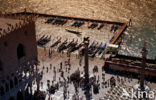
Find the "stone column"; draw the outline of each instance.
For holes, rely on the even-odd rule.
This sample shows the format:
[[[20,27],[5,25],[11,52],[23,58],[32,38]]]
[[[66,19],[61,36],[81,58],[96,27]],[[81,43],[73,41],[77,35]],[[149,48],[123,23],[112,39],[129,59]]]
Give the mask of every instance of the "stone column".
[[[84,50],[85,48],[84,53],[84,58],[85,56],[84,61],[85,59],[84,63],[85,61],[85,67],[84,65],[85,69],[84,68],[85,71],[85,79],[86,93],[86,100],[90,100],[90,88],[88,84],[89,84],[89,64],[88,55],[88,51],[89,39],[88,38],[84,38],[84,42],[83,40],[84,44]]]

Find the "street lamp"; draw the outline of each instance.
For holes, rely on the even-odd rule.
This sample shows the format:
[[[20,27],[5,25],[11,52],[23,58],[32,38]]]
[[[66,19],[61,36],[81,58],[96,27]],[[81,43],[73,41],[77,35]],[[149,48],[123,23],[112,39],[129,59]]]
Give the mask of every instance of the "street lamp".
[[[146,59],[148,52],[148,50],[146,48],[146,44],[145,42],[141,52],[142,56],[142,67],[140,73],[140,77],[141,75],[140,80],[140,86],[141,90],[145,91],[144,90],[144,86],[145,74],[146,63]]]

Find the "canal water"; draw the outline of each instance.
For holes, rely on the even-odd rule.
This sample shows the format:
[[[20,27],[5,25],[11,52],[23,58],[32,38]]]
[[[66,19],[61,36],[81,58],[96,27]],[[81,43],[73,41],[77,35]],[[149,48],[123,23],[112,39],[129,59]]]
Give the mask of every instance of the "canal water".
[[[4,12],[14,12],[23,11],[25,7],[28,11],[45,13],[72,16],[80,17],[93,18],[108,20],[114,21],[118,21],[127,22],[131,19],[132,19],[132,26],[128,28],[125,32],[125,34],[123,42],[119,51],[119,54],[141,57],[140,51],[145,41],[146,43],[147,41],[148,54],[148,58],[151,59],[155,59],[156,57],[156,5],[156,0],[0,0],[0,11]]]

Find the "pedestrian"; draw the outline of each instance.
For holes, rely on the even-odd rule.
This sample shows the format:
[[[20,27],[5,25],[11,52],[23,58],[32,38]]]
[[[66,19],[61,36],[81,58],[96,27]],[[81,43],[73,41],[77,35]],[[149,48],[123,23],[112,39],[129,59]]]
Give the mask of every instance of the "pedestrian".
[[[62,62],[60,62],[60,69],[62,69]]]
[[[52,69],[52,64],[50,64],[50,69]]]
[[[129,26],[132,26],[132,19],[130,19],[129,22]]]
[[[47,68],[47,74],[48,72],[48,66]]]
[[[82,62],[82,57],[80,57],[79,64],[80,67]]]
[[[100,79],[99,74],[98,76],[98,82]]]
[[[43,82],[41,82],[41,87],[43,90]]]

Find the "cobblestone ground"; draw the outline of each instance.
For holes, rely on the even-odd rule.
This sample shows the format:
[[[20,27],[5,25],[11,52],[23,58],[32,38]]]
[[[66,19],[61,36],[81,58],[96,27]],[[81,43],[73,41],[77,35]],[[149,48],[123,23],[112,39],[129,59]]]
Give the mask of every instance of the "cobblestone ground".
[[[82,59],[82,63],[81,67],[79,64],[79,60],[75,54],[71,54],[71,69],[69,73],[65,71],[68,66],[65,66],[65,61],[67,61],[66,53],[59,53],[55,51],[54,50],[50,59],[48,56],[48,50],[44,51],[44,49],[40,48],[38,48],[39,57],[40,63],[39,67],[40,71],[44,70],[43,71],[43,77],[41,81],[42,83],[43,81],[43,88],[41,85],[39,89],[46,92],[46,100],[48,100],[49,96],[53,99],[51,100],[64,100],[63,91],[64,90],[63,87],[61,87],[54,93],[56,94],[49,94],[47,91],[47,80],[50,80],[50,85],[52,85],[52,82],[51,82],[54,78],[54,74],[53,69],[55,65],[56,71],[56,79],[54,83],[60,82],[59,81],[60,74],[59,70],[61,61],[63,63],[63,67],[62,68],[64,72],[64,77],[66,78],[78,69],[79,69],[82,74],[83,70],[84,62]],[[117,80],[117,76],[113,75],[114,74],[109,74],[102,71],[102,67],[104,63],[105,62],[101,59],[97,58],[91,59],[90,57],[89,62],[89,70],[90,76],[91,76],[95,75],[97,79],[99,75],[99,84],[100,82],[99,93],[94,95],[93,90],[91,87],[92,95],[92,100],[98,100],[101,98],[106,97],[105,93],[106,94],[108,95],[108,90],[110,91],[109,79],[113,76],[114,76],[116,80]],[[119,78],[123,81],[121,82],[120,82],[117,81],[117,86],[119,84],[124,84],[124,86],[128,86],[126,87],[132,86],[138,83],[138,80],[136,79],[130,78],[128,79],[127,77],[119,76]],[[72,83],[68,85],[67,91],[69,91],[69,95],[66,100],[72,100],[72,97],[75,93],[75,89],[73,84]],[[83,92],[81,88],[78,88],[78,93],[79,97],[84,98],[81,100],[87,100],[85,99],[84,90]],[[156,84],[154,83],[152,83],[146,82],[148,86],[154,90],[156,90]],[[102,77],[102,73],[104,73],[105,73],[105,75],[105,81],[103,81],[108,83],[106,85],[102,85],[103,80]],[[98,71],[97,73],[93,73],[93,68],[96,64],[98,67]],[[36,89],[36,85],[34,85],[33,88],[34,91]],[[52,69],[50,69],[50,64],[52,64]],[[43,70],[43,65],[46,68]],[[63,78],[60,79],[63,81]],[[48,72],[47,70],[48,67]],[[101,99],[104,100],[106,99]]]

